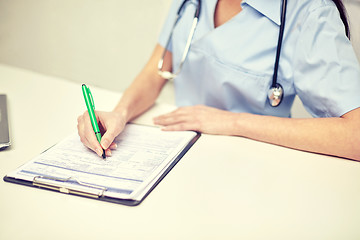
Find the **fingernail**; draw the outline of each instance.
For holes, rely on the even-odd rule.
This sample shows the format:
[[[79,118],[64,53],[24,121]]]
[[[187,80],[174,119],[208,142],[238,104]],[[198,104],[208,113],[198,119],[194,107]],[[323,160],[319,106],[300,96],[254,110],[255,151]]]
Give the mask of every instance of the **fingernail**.
[[[106,152],[106,156],[111,157],[112,155],[111,151],[108,149],[104,152]]]
[[[101,146],[105,149],[107,149],[109,146],[109,142],[105,139],[101,141]]]
[[[97,155],[102,156],[103,152],[103,150],[98,148],[96,150]]]

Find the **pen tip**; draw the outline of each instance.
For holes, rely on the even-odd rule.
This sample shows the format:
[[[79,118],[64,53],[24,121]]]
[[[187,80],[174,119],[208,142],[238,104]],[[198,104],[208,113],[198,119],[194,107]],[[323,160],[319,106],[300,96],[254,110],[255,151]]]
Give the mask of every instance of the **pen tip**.
[[[103,159],[107,159],[106,158],[105,150],[103,150],[103,154],[102,155]]]

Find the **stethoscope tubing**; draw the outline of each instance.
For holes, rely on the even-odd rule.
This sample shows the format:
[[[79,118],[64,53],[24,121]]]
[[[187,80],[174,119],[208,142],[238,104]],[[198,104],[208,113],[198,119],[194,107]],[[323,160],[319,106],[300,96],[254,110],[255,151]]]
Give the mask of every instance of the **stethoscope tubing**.
[[[273,78],[271,87],[276,87],[277,85],[277,79],[279,63],[281,50],[283,39],[284,32],[285,26],[286,16],[287,4],[287,0],[283,0],[281,14],[280,30],[279,31],[278,42],[275,61],[274,67]]]
[[[279,106],[282,101],[284,95],[284,91],[282,86],[277,82],[279,65],[280,58],[284,32],[287,7],[287,0],[282,0],[281,13],[280,26],[277,46],[274,66],[274,70],[273,74],[272,83],[268,93],[268,99],[271,106],[275,107]],[[177,16],[168,40],[162,57],[159,61],[158,66],[158,73],[164,78],[170,80],[174,79],[180,72],[183,64],[185,60],[191,45],[191,40],[194,35],[195,29],[199,20],[201,9],[201,0],[196,1],[198,2],[194,16],[194,20],[192,26],[186,45],[184,51],[178,71],[175,74],[171,72],[163,71],[162,70],[164,58],[166,51],[166,49],[169,44],[171,40],[174,29],[177,23],[181,17],[181,13],[185,6],[187,2],[192,0],[184,0],[180,6],[177,12]]]

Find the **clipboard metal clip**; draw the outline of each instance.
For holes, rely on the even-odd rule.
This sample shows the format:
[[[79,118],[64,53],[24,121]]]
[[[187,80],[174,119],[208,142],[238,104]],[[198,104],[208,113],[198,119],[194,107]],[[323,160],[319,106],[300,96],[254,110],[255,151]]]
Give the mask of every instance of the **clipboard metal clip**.
[[[107,188],[95,185],[84,183],[79,180],[75,177],[61,178],[42,176],[35,176],[33,180],[33,185],[35,186],[53,190],[68,194],[73,194],[88,197],[97,198],[102,197]]]

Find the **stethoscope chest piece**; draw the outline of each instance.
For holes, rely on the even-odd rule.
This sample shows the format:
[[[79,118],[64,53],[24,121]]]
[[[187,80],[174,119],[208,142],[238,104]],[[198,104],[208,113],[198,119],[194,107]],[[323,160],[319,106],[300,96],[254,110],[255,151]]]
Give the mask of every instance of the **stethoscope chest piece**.
[[[268,96],[269,102],[272,107],[276,107],[279,106],[283,98],[284,93],[283,88],[280,84],[276,83],[276,85],[275,87],[271,87],[268,92]]]

